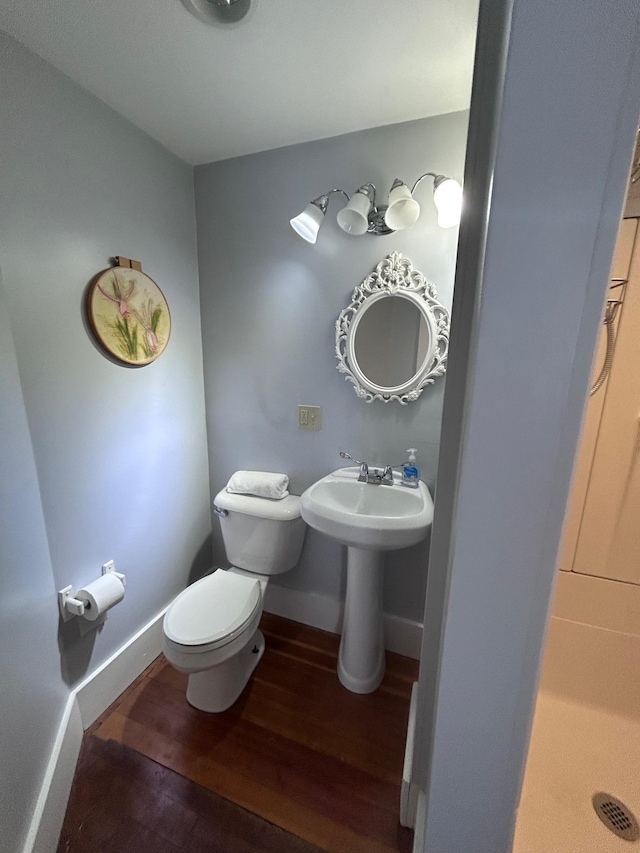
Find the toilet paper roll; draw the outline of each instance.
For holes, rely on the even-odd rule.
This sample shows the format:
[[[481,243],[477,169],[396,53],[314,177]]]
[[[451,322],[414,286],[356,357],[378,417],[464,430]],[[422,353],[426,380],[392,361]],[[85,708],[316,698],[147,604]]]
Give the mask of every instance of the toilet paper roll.
[[[125,591],[122,581],[113,573],[107,573],[78,591],[75,597],[84,602],[85,607],[84,618],[90,621],[95,620],[123,599]]]

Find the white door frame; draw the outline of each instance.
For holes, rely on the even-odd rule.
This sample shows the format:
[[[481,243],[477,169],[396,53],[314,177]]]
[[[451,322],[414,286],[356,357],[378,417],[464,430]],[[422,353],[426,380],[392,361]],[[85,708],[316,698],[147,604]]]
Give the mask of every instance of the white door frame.
[[[481,0],[465,180],[466,215],[461,226],[452,321],[452,330],[426,602],[412,781],[421,789],[415,853],[506,853],[510,850],[536,694],[540,659],[555,574],[555,563],[609,269],[619,223],[640,106],[640,27],[636,0]]]

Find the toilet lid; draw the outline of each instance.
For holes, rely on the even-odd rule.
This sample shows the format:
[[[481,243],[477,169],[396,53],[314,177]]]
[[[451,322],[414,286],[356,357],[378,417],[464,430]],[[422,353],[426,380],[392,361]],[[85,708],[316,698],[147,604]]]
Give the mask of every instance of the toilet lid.
[[[167,612],[164,621],[164,633],[173,642],[183,646],[198,646],[209,645],[217,641],[233,639],[251,619],[260,603],[260,582],[256,579],[219,569],[186,588],[175,600]]]

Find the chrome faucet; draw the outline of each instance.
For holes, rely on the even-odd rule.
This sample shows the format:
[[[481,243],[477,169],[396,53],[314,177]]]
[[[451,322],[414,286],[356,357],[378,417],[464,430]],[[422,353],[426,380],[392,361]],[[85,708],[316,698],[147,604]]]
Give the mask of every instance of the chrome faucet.
[[[345,451],[340,451],[340,455],[343,459],[347,459],[353,461],[360,466],[360,470],[358,478],[358,482],[362,482],[374,485],[393,485],[393,466],[386,466],[382,469],[374,468],[369,468],[368,463],[357,460]]]
[[[343,458],[348,460],[353,461],[360,466],[360,471],[358,479],[359,482],[369,482],[369,471],[367,463],[356,459],[349,454],[345,451],[340,451],[339,455]]]

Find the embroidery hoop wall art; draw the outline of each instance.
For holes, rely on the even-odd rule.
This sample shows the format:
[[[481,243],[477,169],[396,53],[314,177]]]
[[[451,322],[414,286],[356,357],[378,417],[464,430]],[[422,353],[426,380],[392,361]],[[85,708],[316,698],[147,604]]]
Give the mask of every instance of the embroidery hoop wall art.
[[[171,319],[168,305],[162,292],[156,283],[142,271],[140,263],[121,257],[116,257],[117,265],[99,273],[90,286],[87,298],[87,314],[92,329],[99,342],[109,354],[125,364],[139,366],[149,364],[159,357],[167,346],[171,329]]]

